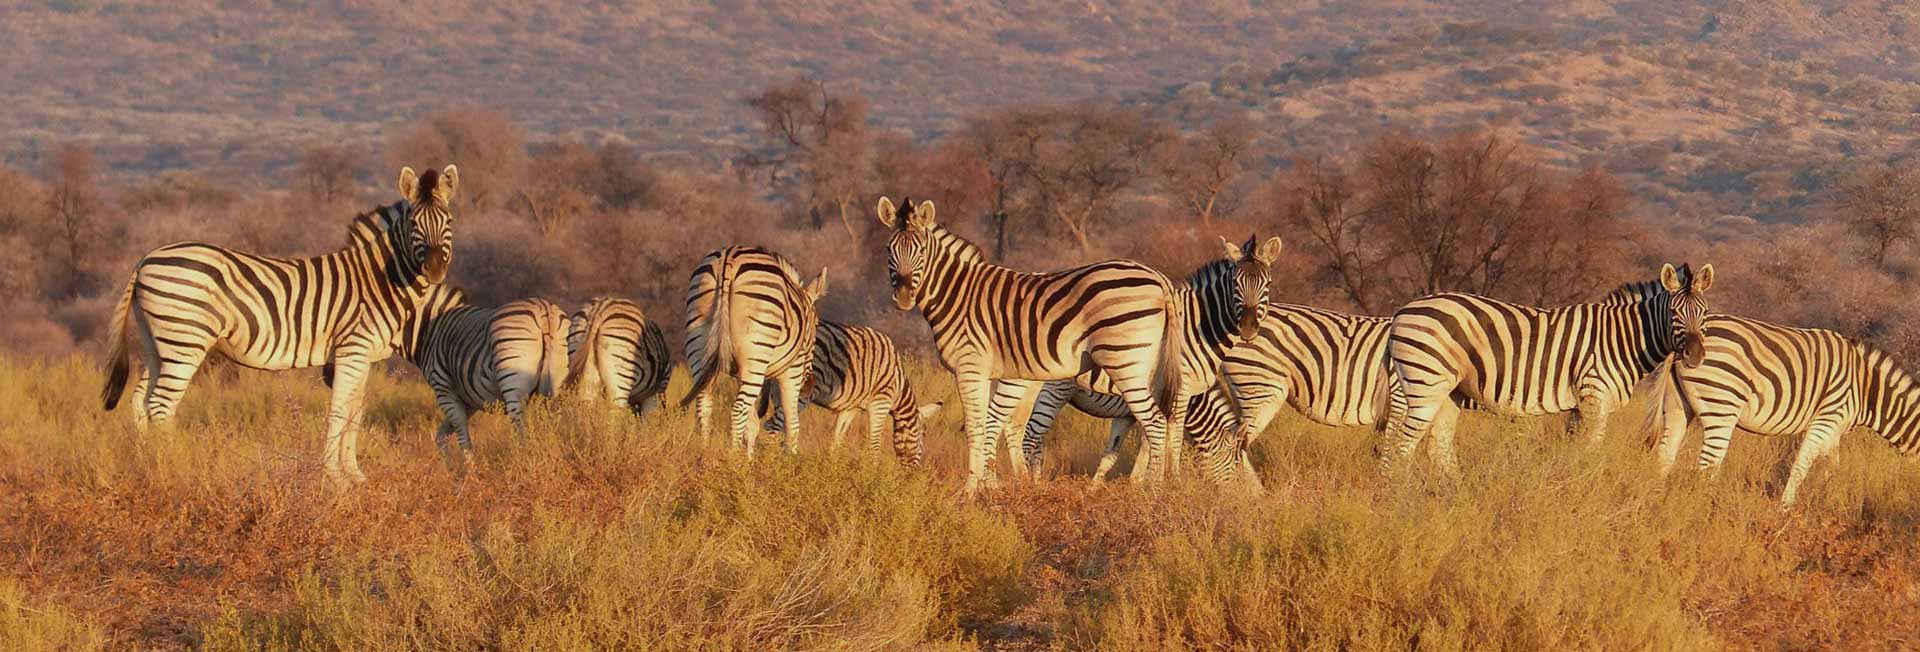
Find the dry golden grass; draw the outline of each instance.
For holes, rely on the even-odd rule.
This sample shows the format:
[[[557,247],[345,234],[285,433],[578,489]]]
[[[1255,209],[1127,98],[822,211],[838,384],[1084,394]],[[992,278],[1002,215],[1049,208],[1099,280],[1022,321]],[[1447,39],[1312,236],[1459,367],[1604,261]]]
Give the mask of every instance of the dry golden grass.
[[[432,405],[418,381],[392,378],[373,387],[373,423],[362,454],[372,482],[349,493],[327,490],[317,468],[323,389],[311,373],[242,374],[237,381],[204,380],[187,399],[177,428],[138,437],[125,414],[97,410],[98,373],[85,358],[40,364],[0,357],[0,550],[0,649],[821,649],[1104,649],[1909,649],[1920,642],[1920,560],[1911,534],[1920,518],[1920,489],[1912,465],[1869,434],[1856,433],[1814,481],[1803,510],[1780,515],[1769,493],[1788,442],[1744,437],[1718,481],[1684,473],[1662,482],[1623,415],[1606,445],[1567,442],[1555,421],[1471,417],[1462,430],[1463,479],[1443,484],[1419,468],[1382,480],[1370,462],[1371,432],[1319,428],[1285,417],[1255,447],[1270,492],[1249,498],[1186,481],[1153,492],[1087,483],[1106,425],[1079,416],[1064,419],[1049,458],[1050,482],[1017,482],[976,502],[958,496],[964,452],[953,410],[933,420],[927,473],[823,451],[825,415],[809,412],[807,452],[793,459],[771,450],[749,466],[693,435],[685,414],[613,423],[565,401],[534,410],[529,436],[516,439],[498,415],[478,419],[472,472],[457,481],[431,446]],[[913,372],[934,400],[951,396],[951,384],[929,365]]]

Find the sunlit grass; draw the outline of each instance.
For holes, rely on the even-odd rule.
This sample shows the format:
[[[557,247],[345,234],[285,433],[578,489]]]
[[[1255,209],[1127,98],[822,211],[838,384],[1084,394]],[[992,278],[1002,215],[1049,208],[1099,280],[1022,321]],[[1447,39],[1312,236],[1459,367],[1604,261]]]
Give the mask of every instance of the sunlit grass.
[[[1777,510],[1778,465],[1795,441],[1742,436],[1718,480],[1683,470],[1663,480],[1635,432],[1637,407],[1624,411],[1604,444],[1570,441],[1558,420],[1469,416],[1461,431],[1462,478],[1448,483],[1418,463],[1389,479],[1377,473],[1370,430],[1324,428],[1284,414],[1253,449],[1268,493],[1247,497],[1190,480],[1152,491],[1086,481],[1106,441],[1106,422],[1069,414],[1055,429],[1041,482],[1018,481],[977,501],[961,496],[966,450],[948,376],[930,364],[910,370],[924,399],[950,402],[929,425],[927,470],[825,449],[831,418],[810,409],[800,457],[782,455],[774,437],[752,465],[728,453],[723,433],[694,433],[691,416],[671,407],[642,422],[563,399],[534,405],[524,438],[493,412],[474,420],[475,450],[462,474],[448,467],[430,438],[438,418],[425,387],[411,376],[382,377],[371,389],[361,460],[371,482],[344,494],[329,488],[318,471],[326,391],[308,371],[199,380],[174,426],[138,435],[125,412],[99,412],[98,373],[85,359],[36,364],[0,357],[0,491],[0,646],[9,649],[1005,649],[1735,649],[1909,647],[1920,623],[1914,532],[1920,501],[1914,465],[1865,432],[1853,434],[1813,476],[1800,510]],[[669,390],[670,407],[686,388],[680,376]]]

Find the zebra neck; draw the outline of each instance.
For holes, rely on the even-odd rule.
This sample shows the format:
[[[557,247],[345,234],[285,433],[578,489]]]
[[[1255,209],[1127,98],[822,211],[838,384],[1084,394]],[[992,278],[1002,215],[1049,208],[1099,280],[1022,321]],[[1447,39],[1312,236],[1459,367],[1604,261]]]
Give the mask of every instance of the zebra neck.
[[[1891,442],[1903,452],[1911,453],[1920,447],[1920,386],[1916,385],[1913,375],[1899,366],[1893,358],[1878,349],[1855,343],[1851,349],[1858,358],[1858,369],[1856,387],[1865,425]]]
[[[931,244],[926,265],[929,272],[923,280],[919,300],[923,313],[931,322],[938,315],[945,315],[951,308],[950,303],[968,294],[966,289],[981,277],[1000,275],[1023,275],[1023,273],[988,262],[983,257],[978,247],[963,238],[937,226],[930,234]]]
[[[1196,276],[1193,282],[1174,287],[1174,299],[1183,305],[1187,323],[1183,325],[1191,343],[1199,345],[1199,351],[1204,352],[1213,359],[1218,359],[1234,345],[1236,321],[1231,309],[1237,289],[1223,279],[1209,276]],[[1247,309],[1259,309],[1250,305]]]

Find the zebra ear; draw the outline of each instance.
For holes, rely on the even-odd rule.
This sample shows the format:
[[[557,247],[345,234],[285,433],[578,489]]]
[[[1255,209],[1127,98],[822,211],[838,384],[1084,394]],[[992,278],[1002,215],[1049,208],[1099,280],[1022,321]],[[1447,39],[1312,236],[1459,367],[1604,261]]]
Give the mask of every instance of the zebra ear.
[[[1703,293],[1712,287],[1714,279],[1713,268],[1711,264],[1706,264],[1699,270],[1694,279],[1692,285],[1692,291],[1695,293]]]
[[[1283,242],[1279,237],[1275,236],[1270,238],[1261,244],[1254,256],[1260,263],[1267,265],[1271,265],[1277,258],[1283,250]]]
[[[819,276],[812,282],[807,284],[804,289],[810,299],[817,302],[826,292],[827,288],[827,268],[823,267]]]
[[[1669,293],[1676,293],[1681,292],[1684,288],[1679,272],[1670,264],[1665,264],[1662,269],[1660,279],[1663,286]]]
[[[931,418],[939,412],[943,406],[943,402],[935,402],[927,405],[920,406],[917,417],[923,421]]]
[[[433,194],[436,202],[443,206],[450,206],[458,184],[458,172],[455,165],[449,164],[443,170],[438,181],[435,186]]]
[[[895,229],[899,228],[897,217],[897,210],[895,206],[887,196],[881,196],[878,203],[877,211],[880,222],[886,227],[890,229]]]
[[[415,172],[409,167],[403,167],[400,173],[398,184],[398,189],[403,199],[411,202],[417,199],[415,194],[418,188],[418,178]]]
[[[1229,261],[1238,262],[1244,258],[1245,254],[1244,250],[1238,245],[1233,244],[1232,242],[1223,236],[1218,236],[1222,245],[1224,258]]]
[[[909,220],[909,225],[919,228],[931,228],[935,223],[935,208],[932,200],[924,200],[912,214]]]

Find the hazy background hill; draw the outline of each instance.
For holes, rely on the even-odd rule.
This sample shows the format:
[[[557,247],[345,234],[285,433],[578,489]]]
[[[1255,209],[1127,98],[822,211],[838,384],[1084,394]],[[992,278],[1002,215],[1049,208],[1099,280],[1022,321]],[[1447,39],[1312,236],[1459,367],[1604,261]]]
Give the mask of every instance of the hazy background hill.
[[[1150,94],[1201,83],[1214,98],[1239,102],[1278,120],[1268,126],[1296,145],[1318,145],[1348,132],[1389,125],[1438,128],[1493,116],[1569,158],[1638,155],[1627,167],[1653,165],[1632,144],[1679,142],[1681,166],[1714,153],[1683,151],[1691,140],[1748,146],[1772,144],[1761,128],[1869,149],[1905,147],[1914,128],[1920,10],[1906,2],[1661,1],[1439,2],[1348,0],[1313,2],[1078,2],[1074,3],[910,2],[751,2],[527,3],[485,8],[458,2],[319,2],[292,10],[264,2],[96,2],[75,0],[0,7],[0,34],[11,53],[0,79],[9,107],[0,116],[8,161],[30,160],[59,140],[88,137],[115,170],[151,172],[180,167],[277,170],[293,163],[295,146],[311,138],[373,140],[397,122],[448,107],[484,104],[535,133],[626,139],[653,153],[724,159],[758,130],[736,100],[769,83],[804,73],[870,96],[876,122],[926,139],[950,129],[970,110],[1009,103]],[[1662,183],[1682,189],[1720,189],[1730,182],[1712,179]]]

